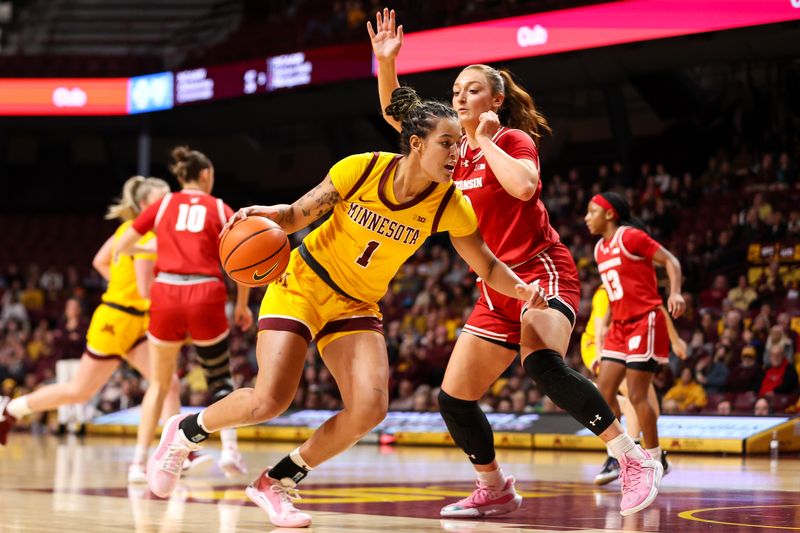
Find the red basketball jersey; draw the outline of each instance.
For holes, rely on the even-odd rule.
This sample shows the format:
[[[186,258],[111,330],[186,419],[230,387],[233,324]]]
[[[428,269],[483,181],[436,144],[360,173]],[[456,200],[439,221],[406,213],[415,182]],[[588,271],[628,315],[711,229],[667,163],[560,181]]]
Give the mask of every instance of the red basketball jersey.
[[[549,216],[541,199],[542,183],[540,178],[534,196],[528,201],[519,200],[505,191],[488,164],[481,149],[471,150],[465,136],[460,141],[458,162],[453,177],[456,186],[469,198],[476,212],[481,233],[488,246],[499,259],[509,265],[517,265],[530,259],[559,240],[559,235],[550,224]],[[530,136],[520,130],[501,127],[493,137],[493,141],[508,154],[514,158],[531,160],[539,168],[538,151]]]
[[[663,303],[657,289],[655,269],[652,262],[653,256],[662,246],[643,231],[629,226],[620,226],[610,241],[601,240],[597,242],[594,253],[601,279],[608,295],[610,302],[612,321],[626,320],[643,315]]]
[[[163,272],[212,276],[223,278],[218,255],[219,235],[224,225],[234,211],[221,200],[205,193],[191,189],[187,189],[179,192],[168,194],[160,201],[150,206],[136,218],[133,224],[134,229],[139,233],[143,234],[152,229],[157,235],[157,251],[156,272]]]

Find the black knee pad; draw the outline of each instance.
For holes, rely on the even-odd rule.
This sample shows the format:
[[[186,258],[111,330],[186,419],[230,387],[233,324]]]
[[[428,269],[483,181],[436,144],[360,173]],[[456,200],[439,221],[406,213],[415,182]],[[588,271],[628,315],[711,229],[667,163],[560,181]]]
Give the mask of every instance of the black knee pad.
[[[229,340],[227,337],[216,344],[208,346],[195,346],[199,361],[202,366],[212,401],[216,401],[225,397],[233,391],[233,387],[232,376],[230,370],[230,363]]]
[[[493,438],[493,432],[486,416],[480,408],[477,401],[462,400],[448,395],[444,390],[440,390],[438,397],[440,412],[454,441],[467,455],[472,463],[482,465],[491,463],[495,457],[495,452]]]
[[[610,426],[615,419],[612,411],[596,387],[580,373],[568,367],[559,353],[548,348],[531,353],[524,361],[523,365],[528,375],[537,385],[542,392],[551,398],[554,403],[569,413],[589,430],[598,435]]]

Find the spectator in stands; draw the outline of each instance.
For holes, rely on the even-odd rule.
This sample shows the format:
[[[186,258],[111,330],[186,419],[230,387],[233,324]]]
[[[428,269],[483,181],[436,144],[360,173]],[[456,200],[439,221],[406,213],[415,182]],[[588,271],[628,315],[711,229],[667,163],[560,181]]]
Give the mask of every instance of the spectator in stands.
[[[394,411],[399,410],[399,411],[412,410],[414,399],[414,386],[413,382],[407,379],[404,379],[399,382],[398,388],[397,397],[390,402],[390,410]]]
[[[793,362],[794,356],[794,347],[791,339],[786,333],[780,324],[776,324],[770,328],[769,334],[766,340],[765,349],[765,353],[770,354],[774,348],[775,349],[779,350],[789,362]],[[765,359],[765,366],[771,366],[771,359]]]
[[[768,201],[764,199],[764,193],[758,192],[753,197],[752,207],[756,209],[758,216],[759,220],[764,224],[768,220],[769,216],[773,211],[773,207]]]
[[[63,289],[64,283],[64,278],[60,271],[58,271],[54,265],[50,265],[42,274],[39,283],[42,288],[49,293],[54,292],[59,292]]]
[[[0,310],[0,327],[4,327],[8,322],[15,322],[20,326],[22,330],[27,331],[30,327],[29,317],[27,311],[20,298],[19,281],[14,281],[11,289],[6,292],[3,296],[3,301],[2,310]]]
[[[785,151],[782,151],[779,156],[779,161],[775,176],[777,182],[782,185],[789,185],[796,182],[797,174],[797,170],[790,160],[789,154]]]
[[[716,413],[719,415],[730,415],[732,410],[731,403],[729,400],[721,400],[717,405]]]
[[[695,378],[705,389],[707,394],[714,394],[722,391],[726,384],[730,371],[726,361],[731,356],[728,349],[725,345],[721,345],[716,348],[713,358],[707,357],[700,360],[696,365]]]
[[[776,345],[768,352],[769,356],[769,367],[765,372],[759,391],[759,395],[770,398],[776,394],[791,394],[796,392],[798,388],[798,375],[794,366],[786,359],[784,351],[781,347]]]
[[[714,279],[712,286],[700,293],[700,304],[701,308],[713,310],[717,310],[721,309],[723,299],[727,296],[728,290],[728,282],[726,277],[719,273]]]
[[[746,275],[743,274],[739,276],[737,286],[729,290],[727,297],[735,308],[742,311],[748,311],[751,305],[758,297],[756,290],[748,284]]]
[[[751,206],[740,218],[740,234],[744,245],[758,242],[764,239],[766,231],[759,218],[757,208]]]
[[[680,381],[671,388],[666,394],[663,399],[663,410],[668,413],[687,412],[697,411],[707,404],[707,398],[706,393],[702,386],[693,380],[693,372],[691,368],[687,366],[682,369],[680,376]]]
[[[780,271],[781,270],[779,262],[776,257],[763,272],[757,283],[757,291],[759,295],[759,299],[762,303],[766,303],[774,305],[781,303],[785,294],[785,289]]]
[[[43,310],[45,303],[45,293],[38,286],[35,279],[28,278],[25,288],[20,294],[20,301],[28,312],[40,312]]]
[[[771,410],[769,400],[763,397],[759,397],[756,401],[754,405],[754,409],[753,414],[757,416],[767,416],[771,414]]]
[[[732,368],[726,381],[725,390],[732,393],[740,393],[748,391],[755,391],[760,387],[761,379],[761,371],[756,362],[757,353],[755,347],[747,345],[741,351],[739,364]]]

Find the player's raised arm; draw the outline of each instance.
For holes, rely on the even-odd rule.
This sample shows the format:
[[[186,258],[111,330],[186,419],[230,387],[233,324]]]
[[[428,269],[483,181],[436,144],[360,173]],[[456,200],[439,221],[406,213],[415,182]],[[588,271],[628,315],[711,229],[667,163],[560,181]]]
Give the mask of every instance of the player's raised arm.
[[[308,226],[330,211],[341,199],[339,193],[333,185],[330,175],[327,175],[323,181],[314,188],[292,204],[281,204],[270,206],[252,206],[240,209],[228,222],[222,232],[227,229],[237,220],[252,216],[262,216],[270,219],[280,225],[287,234],[296,232]]]
[[[382,14],[379,10],[376,14],[376,27],[374,31],[371,22],[367,21],[367,28],[378,65],[378,86],[382,117],[397,131],[401,130],[401,123],[384,112],[391,102],[391,97],[394,90],[400,87],[396,67],[396,58],[399,53],[403,40],[403,25],[396,26],[395,10],[384,9]]]

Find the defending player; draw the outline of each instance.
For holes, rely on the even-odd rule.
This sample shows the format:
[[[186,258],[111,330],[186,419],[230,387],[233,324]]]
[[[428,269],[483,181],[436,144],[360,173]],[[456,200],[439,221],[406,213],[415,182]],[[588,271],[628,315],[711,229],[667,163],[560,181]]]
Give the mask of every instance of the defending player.
[[[506,477],[495,457],[493,430],[477,402],[519,354],[526,373],[551,400],[603,440],[628,472],[622,484],[621,514],[628,515],[648,507],[656,497],[661,474],[661,464],[651,459],[625,432],[594,384],[564,362],[580,298],[580,282],[570,253],[549,221],[549,215],[540,197],[542,187],[536,142],[550,129],[545,118],[538,112],[530,95],[514,81],[509,72],[482,65],[471,65],[461,71],[452,86],[452,107],[457,111],[463,134],[459,141],[459,157],[453,179],[457,187],[471,200],[488,247],[526,282],[539,281],[547,294],[547,308],[529,309],[480,282],[481,294],[457,342],[447,366],[439,397],[440,411],[452,437],[472,463],[479,481],[473,495],[442,508],[440,516],[477,518],[513,512],[522,504],[511,476]],[[394,11],[385,10],[376,16],[376,31],[367,23],[374,53],[378,61],[378,85],[382,107],[399,84],[395,62],[402,44],[402,27],[396,27]],[[399,123],[384,113],[386,121],[397,129]]]

